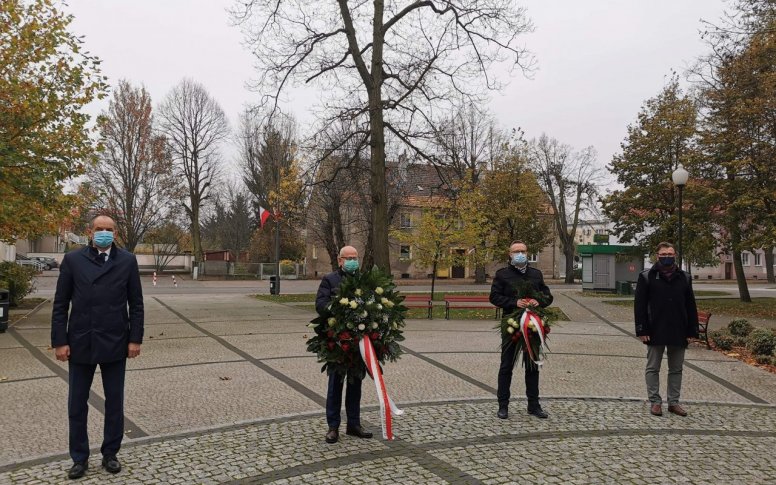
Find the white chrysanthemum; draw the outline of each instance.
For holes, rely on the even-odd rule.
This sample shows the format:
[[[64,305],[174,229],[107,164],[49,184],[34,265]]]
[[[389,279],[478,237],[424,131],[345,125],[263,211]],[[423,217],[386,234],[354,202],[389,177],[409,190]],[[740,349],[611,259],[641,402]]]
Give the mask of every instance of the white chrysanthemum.
[[[330,326],[334,326],[337,322],[335,317],[329,317],[327,321]]]
[[[342,305],[348,305],[350,302],[348,298],[344,297],[338,301]]]
[[[514,333],[515,330],[514,329],[512,326],[510,326],[506,328],[507,333],[511,334]]]
[[[361,318],[366,318],[368,314],[366,310],[365,310],[360,314]]]
[[[351,301],[350,300],[349,305],[352,309],[356,309],[358,305],[356,301]]]
[[[387,305],[389,301],[387,298],[383,297],[382,299],[381,297],[381,302],[383,305]]]
[[[362,293],[361,289],[356,289],[354,293],[356,294],[354,295],[360,296]]]
[[[383,315],[383,318],[382,319],[384,323],[386,323],[390,320],[389,319],[388,315]]]
[[[515,319],[511,318],[507,320],[507,323],[510,325],[512,325],[516,323]]]
[[[377,304],[376,307],[378,310],[382,310],[383,309],[383,305],[381,304]]]
[[[382,289],[384,288],[378,287],[375,288],[375,293],[379,295],[383,294],[384,290]]]
[[[393,302],[389,300],[386,304],[386,305],[388,308],[392,308],[394,305],[394,303]]]
[[[372,325],[372,329],[377,329],[379,325],[377,322],[373,322]]]
[[[366,328],[364,324],[359,324],[358,326],[358,330],[362,331]]]

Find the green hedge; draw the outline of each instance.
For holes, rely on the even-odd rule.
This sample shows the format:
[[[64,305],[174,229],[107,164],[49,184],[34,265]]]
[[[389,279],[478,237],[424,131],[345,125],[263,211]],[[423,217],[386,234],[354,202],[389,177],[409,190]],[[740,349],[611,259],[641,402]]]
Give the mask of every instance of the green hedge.
[[[13,262],[0,262],[0,288],[9,290],[10,295],[10,306],[17,306],[21,300],[35,289],[33,279],[36,273],[34,267],[23,266]]]

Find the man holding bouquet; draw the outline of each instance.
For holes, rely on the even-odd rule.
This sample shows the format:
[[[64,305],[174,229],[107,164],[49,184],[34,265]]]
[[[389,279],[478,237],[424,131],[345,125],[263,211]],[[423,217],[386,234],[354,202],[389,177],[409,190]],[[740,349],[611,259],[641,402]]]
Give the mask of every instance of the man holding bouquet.
[[[356,273],[359,269],[358,251],[352,246],[345,246],[340,250],[338,260],[339,269],[324,276],[319,286],[316,297],[316,309],[319,315],[326,317],[330,315],[329,305],[336,295],[343,277],[347,275]],[[329,429],[325,437],[326,442],[332,444],[338,441],[341,418],[342,396],[346,375],[330,371],[329,375],[326,405],[326,416]],[[349,376],[345,400],[345,406],[347,418],[346,434],[362,438],[371,438],[373,434],[362,429],[360,422],[360,406],[362,378],[355,376]]]
[[[493,280],[489,299],[492,304],[503,309],[503,314],[507,315],[517,310],[548,306],[554,301],[549,289],[544,282],[542,272],[528,265],[527,245],[521,241],[514,241],[510,246],[509,251],[510,265],[497,271]],[[497,416],[502,419],[507,419],[511,382],[516,358],[517,346],[509,337],[504,336],[502,344],[501,362],[498,375],[497,397],[499,405]],[[541,407],[539,401],[539,366],[530,359],[528,352],[524,352],[523,359],[528,413],[539,418],[545,419],[549,416]]]

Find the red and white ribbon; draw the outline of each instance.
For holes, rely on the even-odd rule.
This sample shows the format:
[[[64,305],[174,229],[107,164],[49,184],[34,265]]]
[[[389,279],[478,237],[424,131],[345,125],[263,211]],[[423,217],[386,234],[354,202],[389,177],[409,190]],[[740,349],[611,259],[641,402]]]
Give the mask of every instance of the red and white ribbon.
[[[539,315],[530,310],[526,309],[521,315],[519,325],[519,330],[524,340],[525,346],[525,350],[528,354],[531,360],[540,367],[544,363],[541,357],[542,353],[541,349],[543,348],[546,331],[543,322],[539,316]],[[538,355],[534,355],[532,347],[530,344],[530,335],[532,332],[530,328],[532,322],[540,339],[540,344],[538,348]]]
[[[375,383],[380,409],[381,423],[383,438],[387,440],[393,440],[392,423],[392,415],[398,416],[403,414],[403,410],[398,408],[388,395],[386,389],[381,370],[371,341],[368,335],[364,335],[359,341],[359,347],[362,358],[365,362],[367,371]]]

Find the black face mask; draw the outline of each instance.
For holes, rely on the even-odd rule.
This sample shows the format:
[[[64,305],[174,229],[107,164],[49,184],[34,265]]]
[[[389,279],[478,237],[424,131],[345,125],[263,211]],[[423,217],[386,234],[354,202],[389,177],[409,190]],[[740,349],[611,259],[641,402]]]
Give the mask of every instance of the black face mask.
[[[674,265],[675,261],[675,257],[671,256],[672,257],[660,257],[658,258],[661,265],[665,267],[669,267]]]

